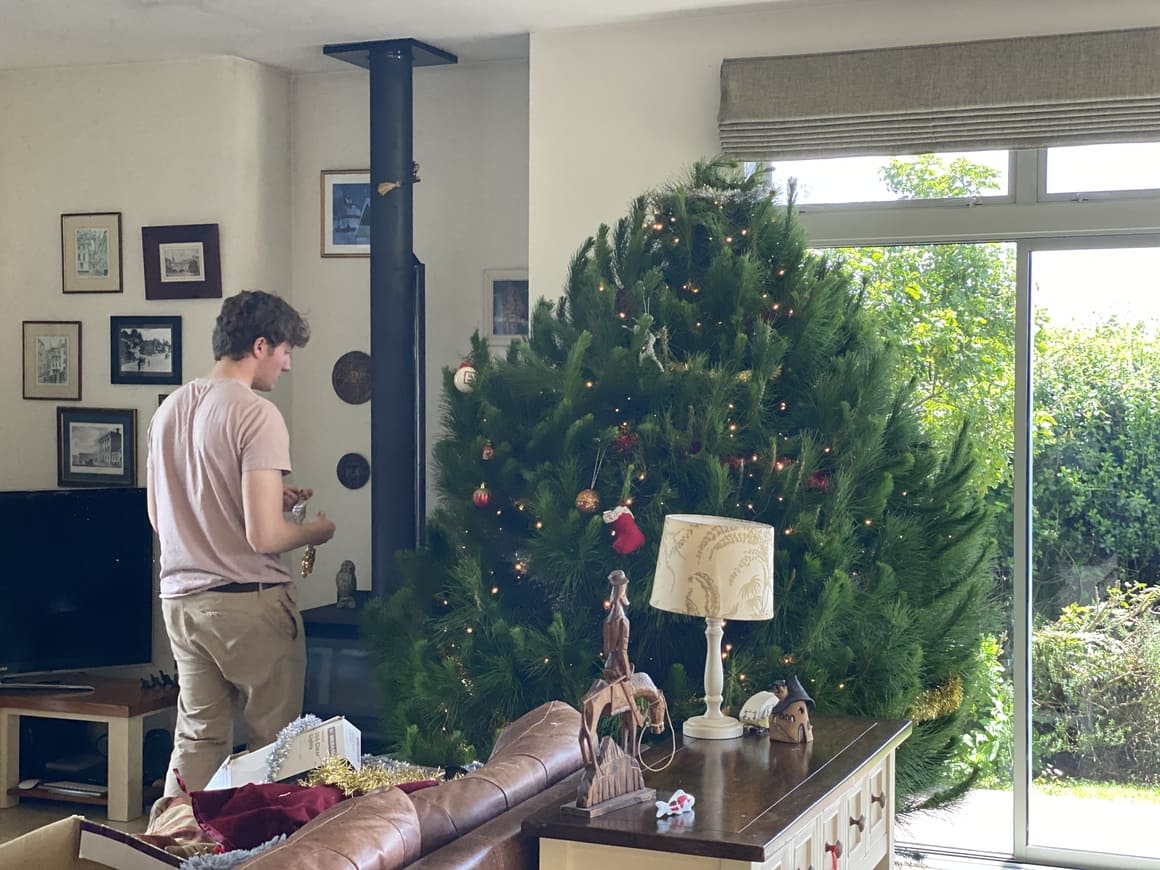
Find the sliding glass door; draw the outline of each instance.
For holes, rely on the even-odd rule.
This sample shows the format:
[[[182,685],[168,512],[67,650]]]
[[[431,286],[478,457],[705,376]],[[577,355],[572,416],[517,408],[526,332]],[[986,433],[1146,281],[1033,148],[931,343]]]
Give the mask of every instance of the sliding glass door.
[[[1020,358],[1027,363],[1018,367],[1015,505],[1015,855],[1025,860],[1097,868],[1153,867],[1159,853],[1154,825],[1160,814],[1160,250],[1155,237],[1130,239],[1029,241],[1020,245]]]

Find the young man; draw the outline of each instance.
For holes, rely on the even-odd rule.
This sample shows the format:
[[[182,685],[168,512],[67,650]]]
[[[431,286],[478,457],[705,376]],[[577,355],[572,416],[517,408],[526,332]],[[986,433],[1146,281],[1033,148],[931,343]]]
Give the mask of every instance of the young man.
[[[251,748],[271,743],[284,726],[301,715],[305,669],[305,642],[294,582],[278,554],[331,540],[336,526],[322,514],[300,526],[283,516],[301,499],[310,497],[312,490],[284,486],[281,478],[291,470],[288,430],[277,406],[257,393],[271,390],[282,373],[290,370],[292,349],[307,344],[310,328],[300,315],[280,297],[260,291],[244,291],[224,301],[213,334],[214,366],[208,377],[192,381],[171,394],[153,416],[148,435],[148,516],[161,541],[161,596],[165,625],[177,666],[179,689],[175,742],[164,791],[166,797],[182,794],[178,774],[188,791],[202,789],[231,750],[234,701],[240,702]]]

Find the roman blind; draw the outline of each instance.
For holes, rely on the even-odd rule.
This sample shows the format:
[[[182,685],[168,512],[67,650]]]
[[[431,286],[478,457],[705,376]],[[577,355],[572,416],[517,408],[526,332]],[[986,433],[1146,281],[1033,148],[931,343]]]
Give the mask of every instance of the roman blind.
[[[723,152],[743,160],[1023,148],[1160,139],[1160,27],[856,51],[724,60],[721,67],[720,139]]]

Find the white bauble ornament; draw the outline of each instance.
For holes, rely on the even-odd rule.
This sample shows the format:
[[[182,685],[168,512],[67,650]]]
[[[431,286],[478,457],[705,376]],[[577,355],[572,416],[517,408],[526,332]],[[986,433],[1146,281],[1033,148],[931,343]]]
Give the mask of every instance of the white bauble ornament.
[[[476,369],[468,363],[462,363],[455,373],[453,380],[454,385],[456,389],[463,393],[468,393],[472,392],[477,374]]]

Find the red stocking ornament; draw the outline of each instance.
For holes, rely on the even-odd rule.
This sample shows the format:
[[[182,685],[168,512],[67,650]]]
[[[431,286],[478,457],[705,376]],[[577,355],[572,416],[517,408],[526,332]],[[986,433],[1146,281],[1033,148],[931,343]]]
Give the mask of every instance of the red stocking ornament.
[[[602,516],[605,524],[609,524],[614,535],[612,546],[615,551],[622,555],[630,554],[641,547],[646,542],[643,534],[635,522],[634,516],[629,508],[625,505],[621,505],[613,509],[604,512]]]

